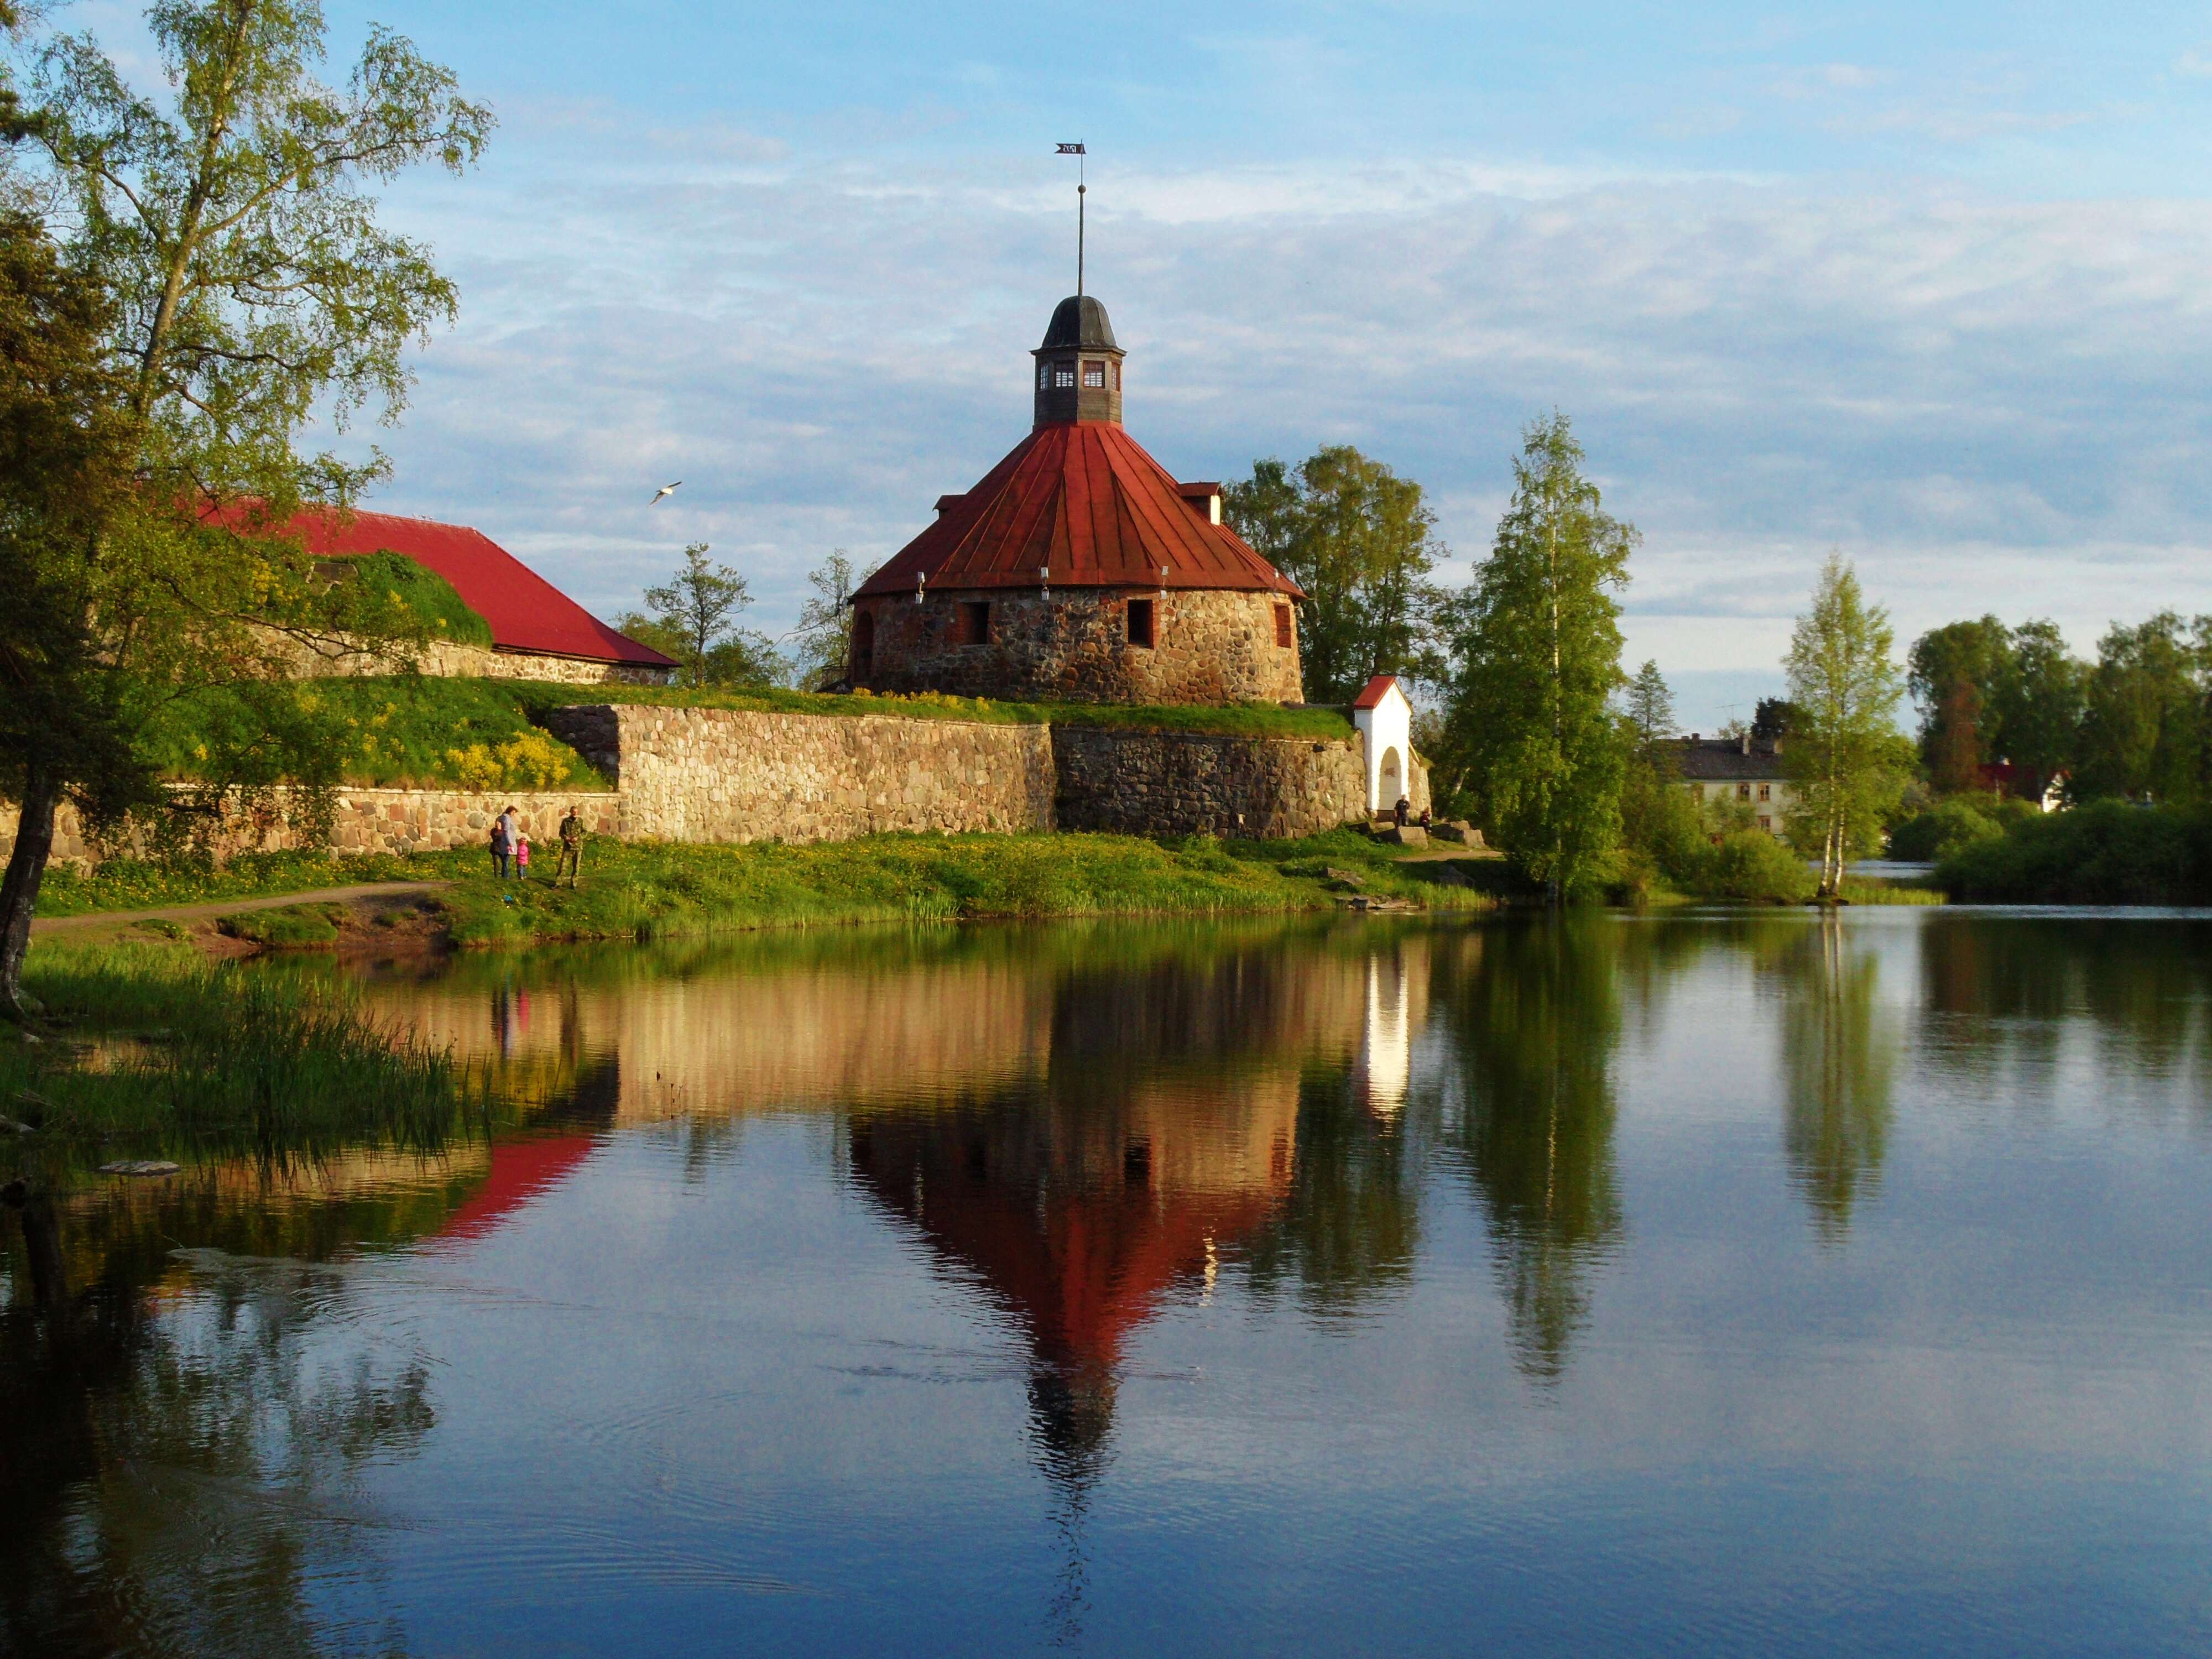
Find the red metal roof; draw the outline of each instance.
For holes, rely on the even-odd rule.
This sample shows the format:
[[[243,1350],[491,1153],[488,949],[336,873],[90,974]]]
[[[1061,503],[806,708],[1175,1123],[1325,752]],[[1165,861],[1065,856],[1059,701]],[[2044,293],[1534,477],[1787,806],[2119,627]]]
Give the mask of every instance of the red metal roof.
[[[912,592],[919,574],[933,587],[966,589],[1040,586],[1040,567],[1048,567],[1053,586],[1256,590],[1304,597],[1226,526],[1215,525],[1170,474],[1115,422],[1068,422],[1039,426],[971,490],[940,499],[941,514],[858,590],[860,596]]]
[[[1379,674],[1371,678],[1354,700],[1352,706],[1358,710],[1378,707],[1389,690],[1397,684],[1396,677],[1385,674]]]
[[[295,516],[283,529],[319,557],[344,557],[387,550],[403,555],[443,577],[489,625],[495,648],[655,668],[673,667],[672,660],[611,629],[487,537],[473,528],[412,518],[362,512],[344,521],[329,509],[307,509]],[[243,517],[243,508],[213,515],[234,523]]]

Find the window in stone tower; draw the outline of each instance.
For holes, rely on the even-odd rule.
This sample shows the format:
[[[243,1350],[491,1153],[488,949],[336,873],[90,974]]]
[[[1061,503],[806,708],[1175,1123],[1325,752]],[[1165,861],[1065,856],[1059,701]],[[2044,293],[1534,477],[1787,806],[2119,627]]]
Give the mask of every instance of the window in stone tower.
[[[1103,389],[1105,386],[1105,367],[1103,362],[1091,362],[1085,364],[1083,369],[1083,384],[1086,389]]]
[[[1055,366],[1054,373],[1054,384],[1056,389],[1072,389],[1075,383],[1075,373],[1073,365],[1062,363]]]
[[[1127,636],[1129,645],[1151,648],[1155,644],[1155,619],[1154,601],[1147,599],[1131,599],[1127,605]]]
[[[1121,366],[1118,361],[1112,365],[1111,374],[1113,389],[1117,392],[1121,389]]]
[[[1275,636],[1278,647],[1287,648],[1294,644],[1294,630],[1292,610],[1289,605],[1279,604],[1274,608]]]
[[[990,635],[990,604],[986,601],[962,602],[960,608],[960,623],[959,642],[964,645],[981,645],[988,643]]]
[[[1050,383],[1050,366],[1041,362],[1038,368],[1037,386],[1039,390],[1048,389]]]

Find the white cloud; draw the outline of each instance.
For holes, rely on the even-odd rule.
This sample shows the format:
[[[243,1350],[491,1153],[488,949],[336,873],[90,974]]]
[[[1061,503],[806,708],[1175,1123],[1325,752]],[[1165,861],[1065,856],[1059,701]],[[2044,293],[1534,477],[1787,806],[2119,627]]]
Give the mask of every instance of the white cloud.
[[[1762,669],[1826,548],[1841,547],[1908,630],[1979,610],[2055,614],[2085,645],[2112,615],[2212,608],[2212,444],[2201,397],[2212,362],[2212,227],[2193,203],[2003,200],[1869,181],[1814,190],[1714,178],[1616,178],[1510,162],[1144,173],[1121,168],[1092,198],[1091,277],[1130,354],[1129,421],[1136,436],[1183,476],[1234,476],[1255,457],[1348,439],[1425,482],[1463,560],[1487,544],[1522,421],[1556,404],[1574,415],[1612,505],[1645,530],[1631,608],[1713,672]],[[395,211],[434,242],[465,287],[464,325],[428,351],[387,505],[477,523],[602,611],[622,608],[693,538],[755,574],[763,625],[787,626],[808,565],[834,544],[878,559],[924,525],[938,493],[969,485],[1027,429],[1026,355],[1073,273],[1065,182],[1041,168],[1010,182],[992,167],[818,165],[722,129],[625,153],[578,131],[529,169],[406,190]],[[662,476],[686,477],[684,494],[646,517],[641,502]]]

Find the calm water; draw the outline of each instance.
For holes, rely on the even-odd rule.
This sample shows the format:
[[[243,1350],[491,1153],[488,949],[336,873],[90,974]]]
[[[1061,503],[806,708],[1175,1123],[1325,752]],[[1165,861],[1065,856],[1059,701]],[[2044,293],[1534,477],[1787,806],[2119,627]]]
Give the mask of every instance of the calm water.
[[[1901,911],[1454,924],[1088,927],[818,938],[487,959],[374,976],[384,1007],[495,1066],[529,1128],[436,1164],[365,1154],[274,1186],[247,1167],[86,1198],[62,1218],[76,1299],[63,1328],[33,1316],[18,1234],[0,1291],[0,1644],[27,1653],[919,1653],[2199,1654],[2212,1647],[2212,922],[2197,917]]]

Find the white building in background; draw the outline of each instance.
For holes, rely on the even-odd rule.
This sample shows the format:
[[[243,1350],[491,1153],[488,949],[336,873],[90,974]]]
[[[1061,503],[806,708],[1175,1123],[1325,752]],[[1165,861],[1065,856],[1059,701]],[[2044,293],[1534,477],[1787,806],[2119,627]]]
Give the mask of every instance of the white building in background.
[[[1396,676],[1373,676],[1352,703],[1352,720],[1364,743],[1369,814],[1391,810],[1401,798],[1407,799],[1416,811],[1425,805],[1425,789],[1419,789],[1411,744],[1412,705]]]
[[[1785,832],[1787,816],[1796,803],[1796,792],[1784,774],[1779,741],[1749,738],[1706,739],[1695,733],[1680,741],[1677,759],[1683,786],[1700,805],[1733,804],[1749,811],[1753,826],[1779,837]]]

